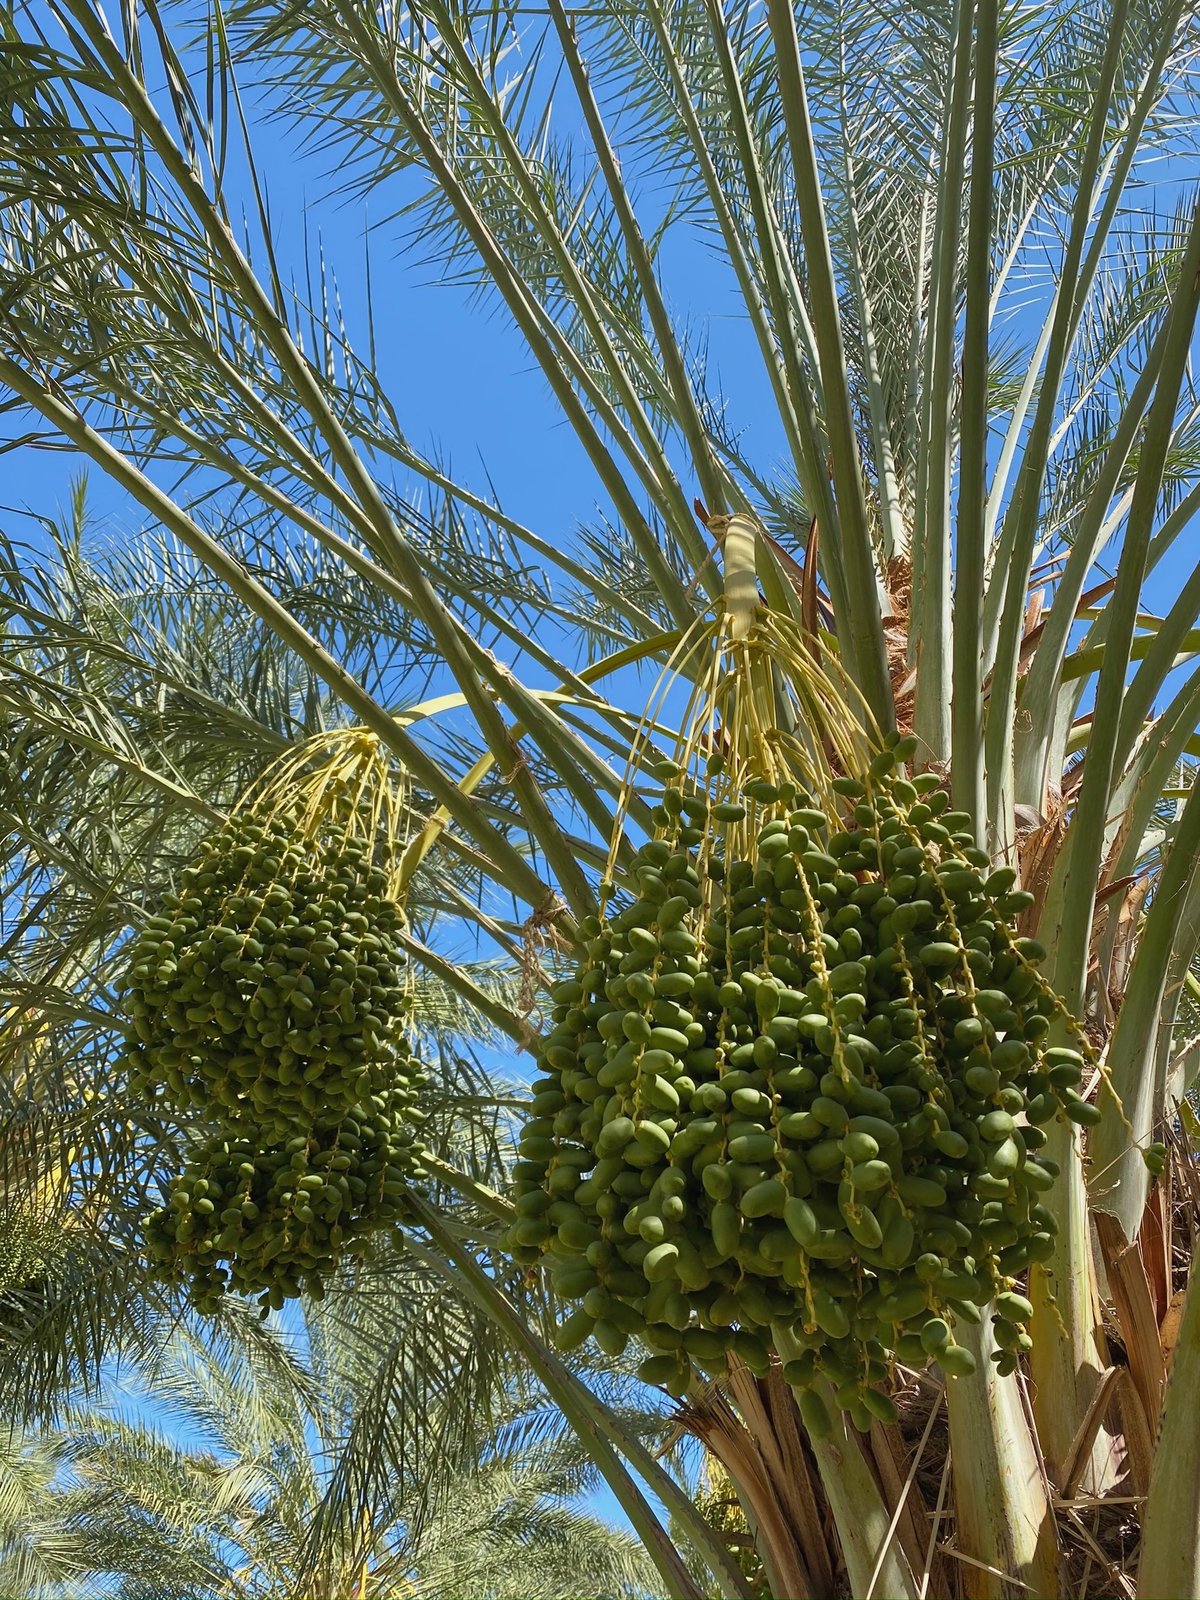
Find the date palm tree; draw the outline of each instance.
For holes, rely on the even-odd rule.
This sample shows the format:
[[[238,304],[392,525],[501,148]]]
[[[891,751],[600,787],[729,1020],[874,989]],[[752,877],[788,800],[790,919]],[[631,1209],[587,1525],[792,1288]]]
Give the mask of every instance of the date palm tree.
[[[380,1402],[376,1348],[382,1328],[395,1317],[400,1274],[346,1305],[334,1294],[292,1325],[242,1329],[216,1341],[197,1325],[177,1330],[161,1347],[134,1395],[69,1413],[62,1428],[24,1441],[13,1464],[30,1479],[43,1459],[52,1464],[8,1539],[15,1594],[18,1556],[28,1564],[21,1593],[42,1599],[92,1592],[158,1600],[254,1600],[298,1594],[361,1595],[366,1600],[477,1594],[491,1597],[652,1594],[654,1569],[635,1537],[605,1524],[576,1504],[589,1482],[588,1464],[567,1434],[545,1428],[536,1393],[511,1396],[476,1447],[452,1462],[437,1493],[393,1478],[386,1494],[363,1504],[349,1540],[335,1540],[319,1588],[313,1585],[308,1553],[330,1479],[337,1476]],[[408,1429],[439,1428],[436,1400],[426,1418],[409,1418]]]
[[[467,935],[536,980],[539,952],[577,940],[619,827],[648,821],[624,779],[653,673],[702,614],[784,618],[833,662],[881,733],[909,731],[994,860],[1019,868],[1054,987],[1101,1051],[1094,1130],[1053,1123],[1055,1253],[1030,1271],[1033,1347],[1020,1372],[910,1382],[901,1425],[810,1438],[777,1369],[689,1393],[679,1419],[722,1463],[746,1508],[775,1595],[1061,1594],[1105,1582],[1146,1597],[1200,1594],[1200,1479],[1191,1396],[1200,1364],[1200,1294],[1184,1302],[1168,1388],[1162,1334],[1174,1297],[1171,1192],[1146,1165],[1196,1070],[1188,1029],[1200,919],[1194,646],[1200,576],[1185,554],[1199,490],[1190,356],[1200,284],[1192,83],[1195,14],[1182,0],[857,6],[844,0],[547,5],[245,0],[213,10],[48,0],[4,7],[0,379],[21,441],[81,452],[130,498],[246,630],[246,666],[287,717],[264,739],[255,711],[211,710],[170,656],[204,651],[166,595],[150,668],[128,638],[86,642],[25,585],[3,691],[21,792],[9,798],[12,878],[33,931],[48,889],[75,920],[59,965],[14,963],[13,1057],[53,1038],[58,1125],[77,1119],[71,1168],[117,1189],[140,1153],[92,1140],[98,1086],[77,1082],[62,1020],[107,1039],[111,1012],[87,986],[155,892],[136,875],[143,839],[184,858],[216,811],[203,764],[226,781],[319,721],[364,727],[413,788],[415,960],[519,1050],[535,1044],[536,1015],[455,957]],[[272,239],[247,107],[293,126],[307,160],[397,224],[408,248],[505,316],[579,447],[576,536],[567,538],[412,445],[420,392],[391,395],[350,339],[318,261],[299,293]],[[627,1426],[546,1349],[537,1286],[506,1269],[497,1231],[507,1203],[447,1148],[434,1197],[414,1200],[405,1246],[499,1328],[593,1451],[674,1594],[745,1594],[748,1579]],[[706,247],[730,296],[783,457],[753,451],[688,325],[688,266]],[[680,1556],[622,1459],[665,1501],[687,1555]],[[1137,1549],[1120,1572],[1098,1530],[1116,1516]]]
[[[198,1325],[177,1328],[142,1368],[136,1392],[110,1394],[105,1405],[76,1405],[56,1428],[9,1433],[4,1441],[0,1573],[4,1593],[42,1600],[93,1593],[214,1600],[315,1593],[307,1560],[312,1526],[320,1517],[327,1487],[379,1403],[375,1346],[384,1316],[394,1316],[396,1283],[380,1278],[372,1295],[310,1307],[307,1321],[261,1329],[249,1322],[216,1340]],[[435,1495],[420,1480],[371,1501],[329,1565],[324,1592],[368,1597],[482,1595],[494,1597],[596,1595],[645,1596],[654,1592],[654,1570],[637,1540],[578,1507],[589,1485],[588,1464],[569,1434],[547,1427],[538,1395],[513,1392],[480,1443],[451,1465]],[[433,1412],[407,1426],[440,1428]]]

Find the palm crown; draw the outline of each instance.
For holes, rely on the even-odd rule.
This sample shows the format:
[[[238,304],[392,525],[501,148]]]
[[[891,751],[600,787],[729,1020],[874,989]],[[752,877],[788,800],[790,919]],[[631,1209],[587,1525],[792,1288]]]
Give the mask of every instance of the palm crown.
[[[161,589],[148,618],[118,582],[64,607],[24,553],[13,552],[4,696],[15,763],[7,889],[31,938],[11,950],[12,1057],[40,1050],[69,1148],[90,1152],[111,1111],[93,1092],[111,1046],[105,989],[125,929],[255,770],[284,744],[329,723],[362,726],[410,785],[409,948],[460,1012],[527,1046],[531,1004],[453,954],[456,927],[532,974],[539,949],[590,916],[618,815],[637,833],[650,819],[624,771],[643,709],[637,667],[666,663],[699,614],[760,604],[835,666],[881,737],[908,730],[993,859],[1019,867],[1052,984],[1103,1052],[1097,1128],[1054,1122],[1047,1149],[1060,1166],[1055,1253],[1032,1271],[1031,1424],[1016,1380],[984,1372],[947,1390],[959,1561],[938,1579],[980,1592],[1059,1592],[1050,1483],[1112,1487],[1094,1443],[1108,1416],[1147,1504],[1142,1593],[1195,1593],[1195,1473],[1148,1473],[1164,1372],[1155,1330],[1173,1285],[1152,1261],[1144,1217],[1166,1218],[1144,1157],[1188,1085],[1176,1026],[1200,932],[1190,765],[1198,689],[1189,663],[1200,581],[1185,569],[1164,617],[1146,614],[1146,584],[1176,562],[1197,495],[1189,356],[1200,281],[1200,220],[1179,179],[1191,174],[1189,13],[1178,3],[1003,8],[989,0],[885,13],[832,5],[481,6],[237,5],[196,29],[156,3],[109,17],[78,0],[5,14],[1,377],[24,436],[80,450],[164,530],[185,599]],[[503,308],[590,466],[580,499],[600,499],[603,525],[567,543],[411,446],[402,413],[341,326],[331,285],[293,294],[270,237],[242,96],[250,83],[353,194],[385,197],[457,286]],[[773,1377],[733,1385],[745,1426],[766,1405],[778,1458],[804,1461],[805,1504],[780,1518],[787,1473],[740,1467],[776,1589],[821,1593],[817,1502],[829,1502],[853,1592],[917,1594],[930,1554],[886,1470],[887,1441],[834,1458],[780,1412]],[[670,247],[681,237],[712,247],[732,288],[786,454],[782,464],[750,459],[670,293]],[[415,1200],[416,1235],[477,1304],[490,1306],[579,1428],[598,1426],[595,1402],[554,1361],[453,1222]],[[1185,1385],[1195,1359],[1195,1309],[1185,1319],[1157,1459],[1187,1432]],[[678,1592],[694,1583],[609,1454],[605,1465]],[[504,1203],[477,1191],[498,1169],[446,1146],[444,1181],[496,1218]],[[74,1161],[111,1188],[149,1158],[136,1139]],[[94,850],[63,849],[63,823],[98,789]],[[1114,1376],[1097,1287],[1107,1282],[1133,1377]],[[712,1396],[688,1398],[702,1437],[739,1439]],[[740,1580],[691,1519],[718,1589]],[[649,1470],[626,1431],[604,1422],[604,1438]],[[249,630],[254,656],[230,644],[229,618]],[[465,1238],[492,1244],[479,1212]]]

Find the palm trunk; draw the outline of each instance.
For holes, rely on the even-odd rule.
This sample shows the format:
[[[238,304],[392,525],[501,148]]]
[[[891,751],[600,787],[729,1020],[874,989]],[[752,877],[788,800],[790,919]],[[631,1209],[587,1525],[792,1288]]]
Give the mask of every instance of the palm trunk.
[[[1051,1261],[1031,1267],[1029,1278],[1034,1346],[1030,1359],[1033,1402],[1041,1448],[1051,1475],[1057,1477],[1095,1394],[1106,1363],[1092,1250],[1087,1193],[1083,1177],[1081,1133],[1073,1124],[1051,1124],[1046,1150],[1062,1168],[1055,1211],[1060,1224]]]
[[[729,1384],[729,1398],[713,1385],[689,1400],[679,1420],[716,1457],[728,1475],[754,1535],[772,1595],[818,1600],[834,1590],[834,1569],[825,1531],[823,1509],[791,1395],[776,1369],[767,1380],[758,1380],[735,1364]]]
[[[1138,1600],[1196,1600],[1200,1595],[1200,1432],[1196,1425],[1196,1397],[1200,1389],[1200,1295],[1194,1273],[1187,1297],[1162,1414],[1161,1429],[1144,1520],[1142,1555],[1137,1588]]]
[[[995,1346],[988,1325],[961,1328],[956,1336],[975,1355],[978,1365],[975,1375],[950,1382],[947,1393],[955,1492],[956,1546],[964,1564],[963,1587],[972,1600],[1014,1600],[1030,1594],[1052,1600],[1062,1593],[1058,1572],[1056,1532],[1048,1485],[1015,1379],[999,1377],[989,1357]]]
[[[927,1574],[927,1595],[947,1596],[954,1592],[952,1569],[929,1542],[930,1512],[916,1477],[936,1414],[931,1416],[920,1447],[913,1453],[897,1428],[874,1424],[870,1436],[859,1436],[841,1418],[830,1440],[814,1440],[805,1431],[792,1393],[777,1366],[762,1380],[735,1363],[725,1393],[713,1384],[689,1400],[679,1420],[719,1460],[734,1487],[753,1533],[773,1596],[796,1600],[824,1600],[847,1581],[854,1597],[914,1599],[921,1593],[921,1574]]]

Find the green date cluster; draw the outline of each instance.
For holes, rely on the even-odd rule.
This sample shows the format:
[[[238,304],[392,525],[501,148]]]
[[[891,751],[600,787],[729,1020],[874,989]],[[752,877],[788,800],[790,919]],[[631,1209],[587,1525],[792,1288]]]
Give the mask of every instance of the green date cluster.
[[[859,1429],[894,1413],[882,1385],[895,1359],[922,1365],[933,1356],[952,1377],[975,1367],[954,1331],[991,1303],[999,1369],[1010,1372],[1030,1342],[1018,1275],[1053,1251],[1054,1217],[1041,1200],[1058,1170],[1042,1152],[1045,1124],[1060,1115],[1088,1125],[1099,1113],[1078,1095],[1084,1049],[1048,1046],[1047,1035],[1062,1006],[1035,970],[1043,951],[1011,928],[1029,898],[975,846],[968,816],[953,812],[934,778],[900,779],[886,751],[866,781],[836,780],[845,809],[833,818],[790,783],[752,782],[720,798],[687,789],[667,764],[656,833],[635,855],[636,898],[586,928],[578,971],[552,990],[554,1010],[520,1143],[512,1246],[519,1260],[545,1263],[558,1296],[577,1305],[558,1329],[565,1348],[592,1336],[614,1356],[634,1337],[650,1350],[639,1371],[681,1397],[696,1369],[722,1371],[728,1351],[762,1374],[774,1349],[813,1429],[829,1427],[821,1380]]]
[[[318,1295],[344,1252],[359,1249],[368,1230],[396,1218],[415,1163],[421,1069],[405,1042],[401,955],[395,938],[400,914],[365,846],[355,840],[297,841],[283,820],[264,823],[238,819],[219,831],[132,945],[124,995],[130,1080],[152,1115],[191,1122],[202,1130],[184,1170],[169,1185],[166,1204],[147,1218],[147,1247],[164,1275],[186,1284],[198,1309],[212,1311],[225,1290],[258,1295],[265,1310],[304,1290]]]

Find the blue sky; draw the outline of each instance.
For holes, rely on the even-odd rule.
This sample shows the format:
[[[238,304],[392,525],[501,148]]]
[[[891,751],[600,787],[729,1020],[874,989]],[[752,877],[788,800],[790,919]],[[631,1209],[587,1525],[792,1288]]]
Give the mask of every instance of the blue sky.
[[[577,524],[591,521],[602,500],[594,473],[502,307],[442,278],[405,221],[378,220],[385,201],[399,205],[412,194],[402,176],[368,202],[338,195],[324,155],[303,153],[297,132],[254,114],[252,93],[247,98],[256,162],[285,279],[290,275],[303,294],[306,247],[314,264],[319,251],[332,270],[351,343],[365,355],[370,321],[374,322],[379,375],[411,443],[435,457],[460,480],[483,494],[493,485],[501,506],[544,535],[570,542]],[[727,398],[737,426],[753,441],[751,453],[768,475],[776,458],[783,467],[783,442],[746,315],[727,267],[709,246],[676,229],[667,237],[662,272],[672,312],[692,336],[709,344],[709,385]],[[67,482],[79,465],[71,456],[23,448],[7,454],[0,504],[42,515],[67,500]],[[118,536],[142,519],[94,470],[88,474],[91,501]],[[252,212],[251,187],[233,182],[229,190]],[[364,266],[369,248],[371,318]]]

